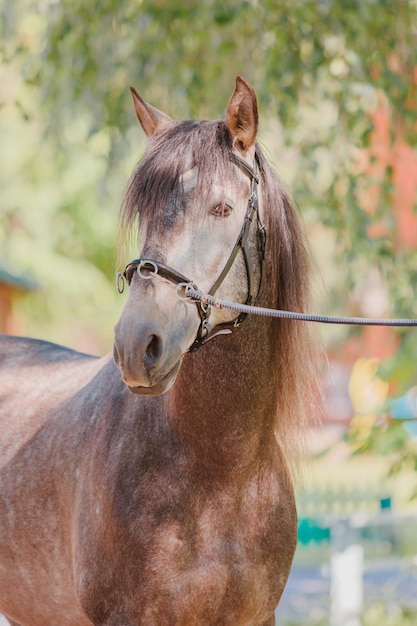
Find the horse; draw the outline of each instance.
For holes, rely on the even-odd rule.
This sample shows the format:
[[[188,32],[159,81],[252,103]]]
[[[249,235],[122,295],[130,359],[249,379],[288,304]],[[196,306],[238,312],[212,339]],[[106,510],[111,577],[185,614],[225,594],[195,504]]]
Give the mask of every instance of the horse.
[[[2,335],[0,342],[0,610],[13,626],[199,626],[269,626],[275,623],[274,613],[288,578],[296,544],[297,520],[294,491],[299,443],[316,406],[317,346],[307,324],[238,313],[189,298],[188,285],[236,302],[302,311],[310,306],[310,257],[300,213],[258,145],[258,102],[253,87],[239,75],[223,119],[176,121],[146,101],[131,87],[136,116],[147,138],[146,148],[129,180],[120,206],[120,252],[125,255],[126,241],[134,241],[139,254],[118,276],[119,291],[129,284],[125,306],[116,325],[113,354],[98,358],[41,340]]]

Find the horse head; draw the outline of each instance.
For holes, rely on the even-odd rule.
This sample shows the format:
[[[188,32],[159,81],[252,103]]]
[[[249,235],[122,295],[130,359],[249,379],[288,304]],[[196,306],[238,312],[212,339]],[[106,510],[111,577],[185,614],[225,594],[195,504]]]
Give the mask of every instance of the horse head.
[[[139,258],[129,264],[122,276],[130,285],[128,300],[115,329],[114,357],[125,383],[132,392],[147,395],[156,395],[167,391],[174,382],[184,356],[188,351],[201,345],[219,331],[229,333],[237,317],[236,313],[215,308],[209,310],[182,297],[183,283],[195,285],[205,293],[216,293],[219,297],[240,302],[253,302],[260,286],[262,255],[260,237],[262,226],[256,191],[257,181],[256,139],[258,124],[257,101],[252,87],[241,77],[237,77],[235,90],[228,104],[225,121],[196,121],[174,122],[171,118],[143,100],[132,87],[132,94],[137,117],[148,139],[147,149],[129,181],[121,209],[121,231],[135,224],[138,229],[140,246]]]

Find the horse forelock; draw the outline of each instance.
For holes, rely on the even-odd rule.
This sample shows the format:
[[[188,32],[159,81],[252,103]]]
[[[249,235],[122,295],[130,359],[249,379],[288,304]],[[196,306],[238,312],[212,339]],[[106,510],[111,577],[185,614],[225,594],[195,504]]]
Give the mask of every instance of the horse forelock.
[[[170,124],[167,128],[150,140],[147,149],[134,170],[129,180],[121,203],[119,219],[119,243],[123,250],[126,242],[137,236],[139,223],[152,221],[152,230],[162,235],[169,224],[168,213],[175,218],[175,212],[181,212],[185,191],[182,181],[185,174],[194,168],[198,169],[194,192],[196,197],[202,199],[208,194],[216,179],[228,177],[232,178],[238,176],[237,168],[231,163],[232,142],[225,122],[221,120],[207,121],[190,120]],[[199,218],[198,209],[195,217]]]

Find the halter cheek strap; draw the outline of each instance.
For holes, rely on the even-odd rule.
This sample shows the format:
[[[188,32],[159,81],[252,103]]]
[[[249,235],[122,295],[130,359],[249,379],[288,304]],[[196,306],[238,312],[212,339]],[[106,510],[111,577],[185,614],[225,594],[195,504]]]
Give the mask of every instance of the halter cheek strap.
[[[231,269],[239,251],[243,253],[247,275],[248,293],[245,305],[252,305],[255,299],[255,278],[253,264],[248,241],[251,225],[256,219],[261,262],[259,286],[262,279],[262,271],[265,254],[266,240],[266,232],[265,227],[260,218],[257,189],[259,181],[258,168],[258,158],[255,152],[254,164],[252,168],[244,159],[232,152],[229,159],[251,177],[250,195],[248,201],[248,205],[242,228],[230,255],[222,271],[208,293],[209,296],[214,296]],[[197,289],[196,285],[186,277],[174,269],[155,260],[138,258],[132,261],[127,265],[124,271],[116,273],[116,283],[119,293],[124,292],[124,280],[130,285],[134,272],[138,273],[141,278],[149,279],[157,275],[168,283],[176,285],[177,293],[181,298],[180,289],[190,287]],[[236,327],[245,319],[247,313],[242,311],[233,322],[219,325],[213,332],[209,332],[209,326],[208,322],[211,310],[209,304],[203,300],[196,302],[200,320],[200,324],[196,338],[188,351],[195,351],[217,335],[232,333],[231,326]]]
[[[260,266],[261,272],[260,283],[262,276],[262,271],[265,254],[266,240],[266,230],[260,219],[257,189],[259,181],[257,156],[255,155],[253,168],[243,159],[232,152],[230,159],[251,177],[251,186],[247,209],[242,228],[230,256],[217,280],[209,291],[209,295],[213,296],[223,282],[230,270],[240,249],[243,253],[246,268],[248,287],[248,294],[245,304],[251,305],[255,298],[255,282],[254,269],[248,242],[249,234],[252,222],[256,219],[257,223],[261,262]],[[245,317],[244,313],[238,317],[234,322],[234,326],[238,326]]]

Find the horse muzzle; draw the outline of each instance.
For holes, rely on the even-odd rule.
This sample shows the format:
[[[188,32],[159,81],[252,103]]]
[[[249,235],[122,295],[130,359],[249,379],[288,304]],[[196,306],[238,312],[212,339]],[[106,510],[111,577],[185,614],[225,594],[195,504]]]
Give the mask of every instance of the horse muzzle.
[[[168,354],[165,348],[165,341],[155,328],[146,327],[141,329],[136,328],[132,341],[126,341],[126,330],[122,330],[123,324],[119,323],[115,329],[115,337],[113,353],[114,359],[121,373],[122,379],[132,393],[147,395],[155,395],[167,391],[174,382],[182,361],[182,355],[180,350],[170,350]]]
[[[128,302],[116,326],[113,353],[115,362],[120,370],[122,379],[132,393],[144,395],[156,395],[166,392],[174,383],[184,356],[197,333],[199,320],[195,305],[179,300],[171,286],[157,281],[142,281],[138,280],[130,292]]]

